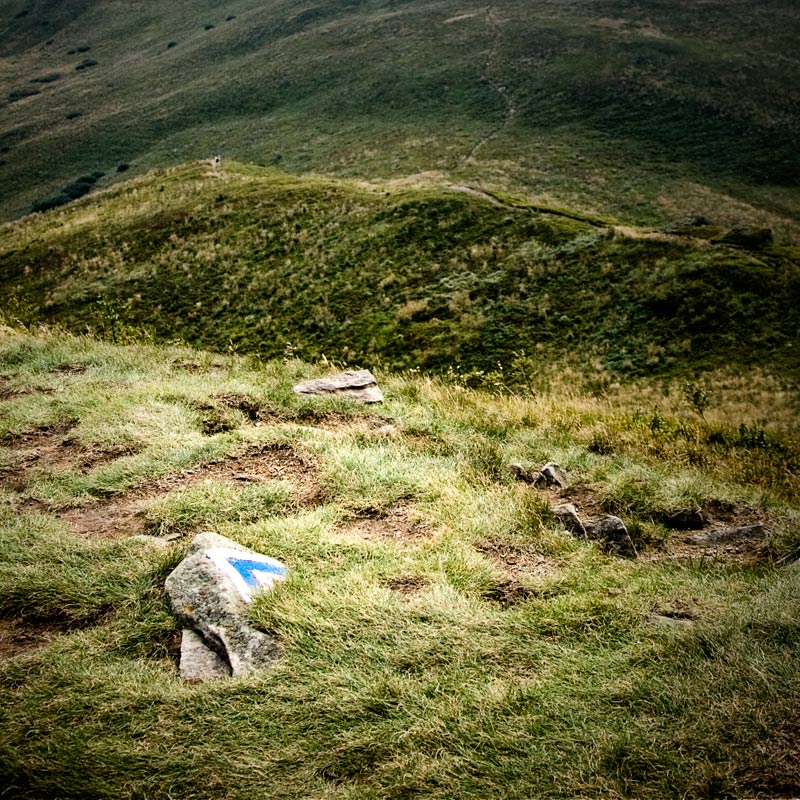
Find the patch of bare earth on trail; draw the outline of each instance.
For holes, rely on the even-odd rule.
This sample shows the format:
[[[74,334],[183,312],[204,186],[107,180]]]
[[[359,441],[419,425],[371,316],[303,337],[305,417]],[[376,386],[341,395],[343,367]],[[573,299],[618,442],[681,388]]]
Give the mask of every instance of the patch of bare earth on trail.
[[[23,491],[29,482],[32,470],[43,470],[56,475],[68,472],[76,472],[85,474],[100,465],[134,453],[137,449],[130,445],[110,446],[82,446],[68,435],[74,423],[65,423],[57,426],[42,428],[32,432],[6,438],[0,443],[15,450],[16,460],[14,464],[0,472],[0,486],[15,491]]]
[[[53,623],[34,623],[16,619],[0,618],[0,662],[6,661],[21,655],[32,652],[45,646],[54,638],[64,631]]]
[[[529,599],[546,597],[558,591],[530,584],[557,574],[562,565],[559,561],[546,557],[532,549],[506,542],[496,540],[479,542],[474,548],[489,559],[504,576],[495,582],[490,588],[483,592],[484,599],[506,606],[511,606]]]
[[[561,566],[560,562],[546,557],[532,550],[503,541],[485,541],[476,545],[476,549],[505,572],[517,579],[526,577],[537,578],[546,577],[557,573]]]
[[[404,599],[423,591],[431,585],[428,579],[422,576],[410,575],[403,575],[386,579],[383,583],[385,587],[400,594]]]
[[[640,552],[639,559],[645,561],[696,560],[719,560],[746,565],[769,561],[770,555],[767,540],[770,534],[769,522],[764,515],[748,507],[711,499],[698,508],[679,509],[657,514],[648,513],[643,516],[663,525],[671,532],[667,539]],[[595,491],[587,487],[570,487],[557,493],[556,504],[568,502],[574,504],[584,525],[609,513],[617,513],[617,509]]]
[[[137,488],[127,494],[59,512],[58,516],[80,535],[101,538],[119,538],[146,533],[146,507],[153,500],[175,490],[182,489],[206,480],[212,480],[229,483],[265,483],[277,480],[287,480],[292,486],[291,504],[298,508],[322,502],[323,494],[320,486],[317,466],[285,445],[267,445],[250,449],[244,453],[175,474]]]
[[[415,543],[428,537],[432,531],[428,525],[414,516],[413,506],[409,501],[403,500],[395,504],[388,509],[362,511],[352,520],[342,525],[339,531],[366,540],[386,540],[407,543]]]

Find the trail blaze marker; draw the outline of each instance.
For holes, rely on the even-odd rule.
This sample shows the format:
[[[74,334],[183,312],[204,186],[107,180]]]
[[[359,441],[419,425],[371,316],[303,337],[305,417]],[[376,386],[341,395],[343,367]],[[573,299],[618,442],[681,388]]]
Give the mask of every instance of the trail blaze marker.
[[[287,569],[285,565],[275,559],[252,552],[214,547],[205,551],[205,556],[211,560],[223,574],[227,576],[236,587],[246,602],[251,602],[254,595],[273,588],[276,581],[282,581],[286,579]]]

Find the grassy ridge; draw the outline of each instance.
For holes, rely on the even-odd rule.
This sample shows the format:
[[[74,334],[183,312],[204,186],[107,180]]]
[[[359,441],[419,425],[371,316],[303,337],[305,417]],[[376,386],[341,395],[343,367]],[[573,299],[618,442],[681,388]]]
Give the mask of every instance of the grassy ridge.
[[[43,0],[10,0],[0,28],[0,85],[5,104],[0,140],[0,214],[19,215],[87,173],[102,172],[115,181],[119,164],[133,164],[138,171],[222,153],[240,160],[347,176],[387,177],[432,171],[498,188],[507,188],[646,223],[687,211],[768,221],[797,235],[799,162],[796,149],[798,64],[793,52],[800,24],[794,3],[778,0],[756,6],[748,2],[664,2],[537,3],[503,0],[490,5],[441,0],[433,3],[340,2],[300,5],[290,1],[195,0],[178,8],[138,6],[120,15],[104,0],[72,4],[69,15]]]
[[[653,234],[554,209],[529,207],[520,199],[471,194],[445,187],[423,188],[295,178],[267,169],[228,164],[218,171],[198,163],[147,176],[99,197],[6,226],[0,233],[1,302],[4,313],[28,323],[51,320],[80,331],[88,326],[115,339],[142,330],[162,340],[179,339],[223,351],[232,347],[274,358],[288,348],[312,360],[322,357],[402,368],[496,370],[498,363],[525,379],[551,361],[573,358],[602,373],[653,374],[761,361],[791,374],[796,373],[800,277],[796,249],[766,243],[747,249],[708,242],[720,229],[698,229],[697,238]]]
[[[760,373],[719,376],[717,397],[702,421],[683,404],[677,383],[667,392],[646,382],[617,390],[613,401],[580,395],[566,378],[547,395],[501,398],[438,380],[378,374],[388,402],[370,414],[341,400],[300,398],[291,393],[292,382],[320,371],[298,361],[261,363],[178,348],[120,347],[55,332],[36,336],[5,329],[0,340],[0,481],[0,634],[11,622],[34,642],[9,655],[0,639],[0,776],[4,787],[18,798],[408,798],[683,798],[789,796],[800,789],[796,745],[800,650],[797,568],[786,566],[798,553],[796,396],[783,394]],[[129,538],[137,518],[151,532],[192,533],[209,527],[290,564],[291,580],[253,606],[253,622],[279,637],[283,657],[269,673],[214,685],[186,685],[177,677],[174,620],[167,610],[162,581],[184,552],[185,540],[162,546]],[[640,559],[620,560],[559,530],[549,511],[549,497],[511,479],[505,465],[512,457],[532,466],[554,457],[565,467],[580,505],[600,496],[623,515],[639,546]],[[760,518],[773,532],[759,560],[663,557],[682,533],[655,521],[656,512],[720,506]],[[306,471],[287,481],[259,483],[258,464],[242,454],[274,454],[276,446],[305,459]],[[769,445],[731,442],[738,424],[764,428]],[[30,447],[55,444],[61,464],[35,459]],[[112,524],[125,502],[139,502],[140,516]],[[301,504],[298,480],[314,483],[321,493]],[[85,527],[100,515],[112,519],[102,536]]]

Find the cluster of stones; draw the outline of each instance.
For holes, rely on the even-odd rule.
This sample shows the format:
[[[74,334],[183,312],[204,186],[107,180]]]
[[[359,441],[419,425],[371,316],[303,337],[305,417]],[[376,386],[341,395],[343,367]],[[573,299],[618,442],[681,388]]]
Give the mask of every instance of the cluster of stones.
[[[637,556],[636,548],[623,521],[616,516],[607,515],[594,522],[582,521],[574,504],[560,504],[553,507],[553,513],[558,522],[569,532],[585,541],[590,539],[600,541],[606,552],[620,557],[631,558]],[[538,488],[559,489],[566,487],[566,471],[554,462],[549,462],[536,472],[526,471],[519,463],[513,462],[508,466],[515,478]]]

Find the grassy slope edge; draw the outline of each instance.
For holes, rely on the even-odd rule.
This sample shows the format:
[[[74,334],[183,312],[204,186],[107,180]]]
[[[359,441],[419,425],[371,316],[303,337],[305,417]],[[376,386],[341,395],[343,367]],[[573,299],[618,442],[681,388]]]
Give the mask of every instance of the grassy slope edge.
[[[791,376],[797,373],[800,283],[797,248],[768,243],[749,250],[708,241],[721,229],[697,229],[695,237],[670,236],[528,203],[521,199],[445,185],[430,187],[293,177],[270,169],[227,163],[219,170],[195,163],[141,177],[59,209],[4,225],[0,231],[0,303],[5,314],[27,323],[47,321],[117,337],[134,328],[164,340],[181,340],[223,351],[231,347],[273,358],[290,348],[304,357],[376,363],[395,368],[495,370],[498,364],[532,375],[549,362],[571,357],[599,374],[667,374],[722,365],[762,363]]]

